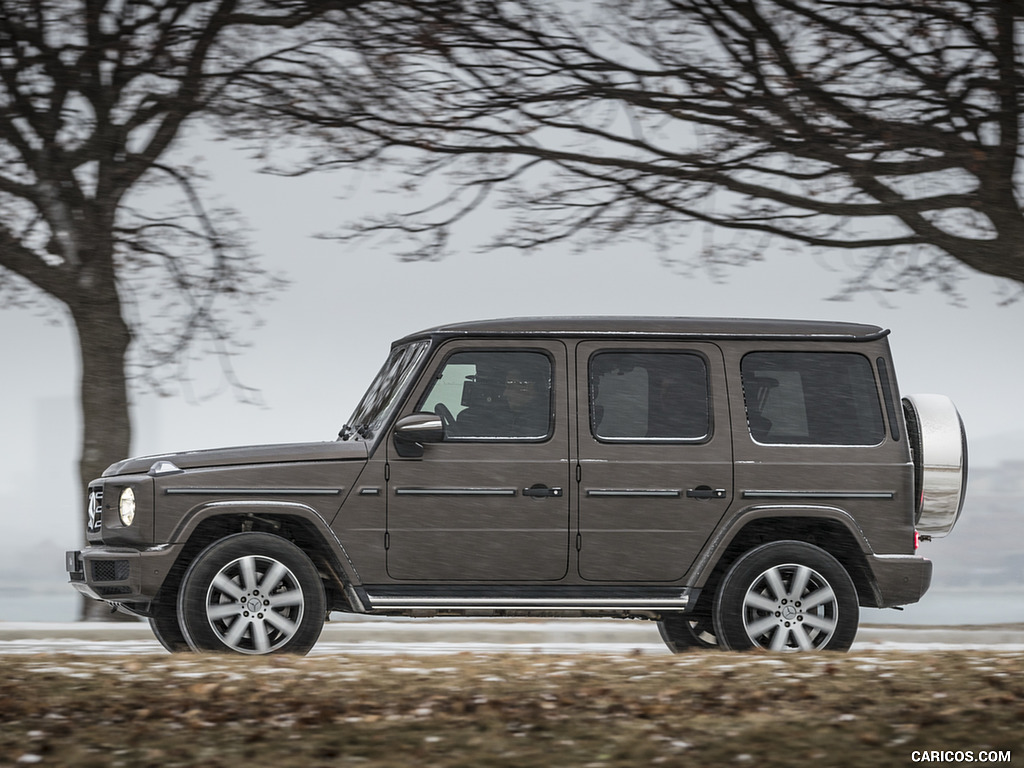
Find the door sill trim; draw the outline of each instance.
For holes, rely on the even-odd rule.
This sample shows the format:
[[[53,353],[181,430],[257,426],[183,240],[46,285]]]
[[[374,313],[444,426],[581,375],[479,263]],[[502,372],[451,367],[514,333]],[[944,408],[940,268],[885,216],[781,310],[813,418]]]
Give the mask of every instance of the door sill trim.
[[[523,594],[502,594],[507,589],[497,589],[490,593],[475,588],[472,594],[459,594],[459,587],[443,592],[441,587],[396,589],[392,587],[380,592],[370,588],[365,589],[369,610],[420,610],[425,609],[459,611],[479,610],[564,611],[644,611],[661,610],[684,611],[690,603],[692,590],[688,588],[629,588],[622,590],[609,589],[567,588],[563,590],[544,590],[555,594],[539,595],[536,589],[522,589]]]

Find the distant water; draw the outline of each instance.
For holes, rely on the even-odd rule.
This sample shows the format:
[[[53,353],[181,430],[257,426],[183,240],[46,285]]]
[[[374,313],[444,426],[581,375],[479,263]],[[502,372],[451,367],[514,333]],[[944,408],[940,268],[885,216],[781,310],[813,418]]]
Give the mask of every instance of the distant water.
[[[943,590],[935,589],[926,594],[920,603],[906,606],[904,611],[871,609],[861,609],[861,624],[951,625],[1024,623],[1024,589],[1007,588],[978,591]],[[68,622],[77,620],[79,612],[79,595],[69,588],[66,592],[0,594],[0,621],[33,622]]]
[[[906,606],[900,611],[889,609],[861,609],[861,624],[947,625],[1024,624],[1024,588],[997,588],[976,591],[958,590],[945,590],[937,588],[927,592],[919,603]]]

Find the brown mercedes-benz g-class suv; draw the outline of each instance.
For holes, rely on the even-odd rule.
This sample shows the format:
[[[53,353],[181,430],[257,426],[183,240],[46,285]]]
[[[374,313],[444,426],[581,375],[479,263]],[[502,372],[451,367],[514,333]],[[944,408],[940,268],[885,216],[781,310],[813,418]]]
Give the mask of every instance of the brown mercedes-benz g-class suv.
[[[858,628],[858,606],[889,607],[918,601],[929,587],[932,563],[917,554],[919,536],[945,536],[960,515],[966,483],[966,443],[960,416],[948,398],[935,395],[900,398],[885,329],[835,322],[724,319],[573,317],[470,322],[427,329],[395,342],[387,360],[336,441],[190,452],[121,461],[89,485],[88,548],[66,553],[71,582],[80,592],[149,619],[156,637],[170,651],[308,652],[331,611],[384,615],[597,616],[654,620],[672,651],[699,646],[787,651],[848,649]]]

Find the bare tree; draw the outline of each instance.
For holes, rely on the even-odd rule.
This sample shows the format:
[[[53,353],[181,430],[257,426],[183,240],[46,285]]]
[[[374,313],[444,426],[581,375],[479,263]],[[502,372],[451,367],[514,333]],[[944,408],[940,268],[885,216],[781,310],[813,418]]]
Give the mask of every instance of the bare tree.
[[[513,218],[489,246],[532,247],[568,238],[583,246],[612,237],[642,238],[668,249],[669,257],[712,265],[757,259],[769,239],[803,248],[856,255],[850,289],[907,290],[929,280],[951,290],[957,261],[981,272],[1024,284],[1024,224],[1020,199],[1023,4],[994,0],[623,0],[554,3],[549,0],[455,0],[432,9],[370,6],[360,11],[362,36],[345,41],[346,56],[320,60],[306,75],[320,87],[300,93],[268,77],[247,82],[248,107],[275,116],[273,142],[315,143],[318,151],[276,169],[294,173],[346,165],[398,167],[409,171],[407,189],[428,202],[358,225],[358,231],[386,231],[408,239],[407,258],[432,258],[444,253],[452,227],[470,215],[508,207]],[[688,257],[671,250],[696,223],[706,225],[705,247]],[[447,173],[451,184],[439,194],[436,180]]]
[[[230,315],[221,306],[227,298],[243,309],[277,285],[254,258],[229,211],[212,209],[204,200],[201,177],[191,168],[171,162],[171,152],[184,133],[230,92],[232,80],[285,48],[295,56],[310,27],[361,0],[0,0],[0,306],[51,303],[63,307],[76,329],[81,361],[81,408],[84,420],[79,474],[83,485],[130,450],[130,431],[126,366],[158,387],[182,373],[192,351],[213,351],[226,363],[238,337]]]

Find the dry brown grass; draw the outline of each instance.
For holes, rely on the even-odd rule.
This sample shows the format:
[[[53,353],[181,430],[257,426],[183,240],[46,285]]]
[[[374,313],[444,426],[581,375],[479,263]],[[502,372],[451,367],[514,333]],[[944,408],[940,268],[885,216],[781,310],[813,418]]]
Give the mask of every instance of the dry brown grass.
[[[678,656],[577,656],[490,654],[244,658],[182,655],[129,657],[50,655],[0,656],[0,765],[133,766],[395,766],[552,768],[556,766],[789,766],[808,761],[821,766],[910,766],[914,750],[1009,751],[1016,763],[1024,758],[1024,653],[960,651],[936,653],[876,652],[800,657],[706,653]]]

